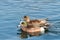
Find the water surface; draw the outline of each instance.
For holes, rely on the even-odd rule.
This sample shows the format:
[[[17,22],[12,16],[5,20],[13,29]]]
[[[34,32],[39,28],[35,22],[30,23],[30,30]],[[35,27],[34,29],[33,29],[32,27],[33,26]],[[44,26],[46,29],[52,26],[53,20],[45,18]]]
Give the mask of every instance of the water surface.
[[[60,32],[59,34],[60,30],[60,0],[0,0],[0,40],[60,40]],[[17,32],[17,27],[15,26],[17,26],[24,15],[26,15],[30,16],[31,20],[32,19],[38,18],[36,19],[43,18],[50,18],[48,19],[49,21],[49,22],[53,24],[52,28],[48,29],[51,31],[57,31],[55,32],[50,32],[47,34],[45,34],[41,36],[27,37],[29,38],[23,39],[19,38],[19,36],[17,34],[18,30]]]

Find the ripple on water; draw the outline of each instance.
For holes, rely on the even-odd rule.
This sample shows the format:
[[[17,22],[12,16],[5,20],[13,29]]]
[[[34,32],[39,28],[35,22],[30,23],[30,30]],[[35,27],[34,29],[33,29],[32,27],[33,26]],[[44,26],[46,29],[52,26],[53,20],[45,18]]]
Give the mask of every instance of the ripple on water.
[[[60,33],[59,34],[60,30],[59,32],[60,28],[60,24],[59,26],[60,22],[60,0],[0,0],[0,39],[3,40],[20,40],[18,39],[23,40],[41,40],[39,39],[44,40],[60,40],[60,35],[59,37]],[[36,19],[41,18],[49,18],[49,23],[50,21],[53,25],[50,30],[51,32],[48,33],[41,36],[28,37],[27,39],[22,39],[18,37],[17,36],[17,30],[16,26],[19,24],[20,20],[20,18],[21,20],[24,15],[27,15],[31,17],[31,19],[35,19],[38,18]],[[56,27],[57,27],[57,28],[56,29]],[[55,32],[55,30],[56,30],[56,31]],[[57,33],[57,34],[56,35],[56,33]]]

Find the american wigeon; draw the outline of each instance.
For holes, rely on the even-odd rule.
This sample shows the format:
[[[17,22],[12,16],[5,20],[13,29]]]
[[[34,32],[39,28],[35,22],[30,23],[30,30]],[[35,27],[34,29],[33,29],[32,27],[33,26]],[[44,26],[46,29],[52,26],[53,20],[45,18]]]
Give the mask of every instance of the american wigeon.
[[[26,25],[25,22],[22,22],[21,24],[22,30],[30,34],[31,35],[36,35],[43,34],[45,31],[44,27],[35,27],[32,25]]]

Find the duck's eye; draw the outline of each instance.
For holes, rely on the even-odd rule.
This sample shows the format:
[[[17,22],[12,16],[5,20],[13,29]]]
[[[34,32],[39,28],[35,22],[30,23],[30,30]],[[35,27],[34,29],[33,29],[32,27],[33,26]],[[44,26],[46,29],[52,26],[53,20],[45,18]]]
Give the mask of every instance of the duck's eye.
[[[27,16],[24,16],[24,18],[27,18]]]
[[[21,24],[27,26],[27,23],[25,22],[21,22]]]
[[[21,24],[25,24],[23,21]]]

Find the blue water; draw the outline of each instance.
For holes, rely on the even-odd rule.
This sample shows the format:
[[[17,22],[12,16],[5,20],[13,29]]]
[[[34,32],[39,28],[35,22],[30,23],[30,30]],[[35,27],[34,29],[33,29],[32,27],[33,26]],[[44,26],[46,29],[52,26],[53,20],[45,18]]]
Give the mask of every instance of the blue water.
[[[59,34],[60,30],[60,0],[0,0],[0,40],[60,40],[60,32]],[[52,31],[57,31],[55,32],[50,32],[41,36],[39,36],[29,37],[25,39],[21,39],[17,34],[18,30],[17,32],[17,26],[24,15],[27,15],[31,17],[31,19],[33,19],[38,18],[36,19],[43,18],[48,18],[49,22],[53,24],[49,30]]]

